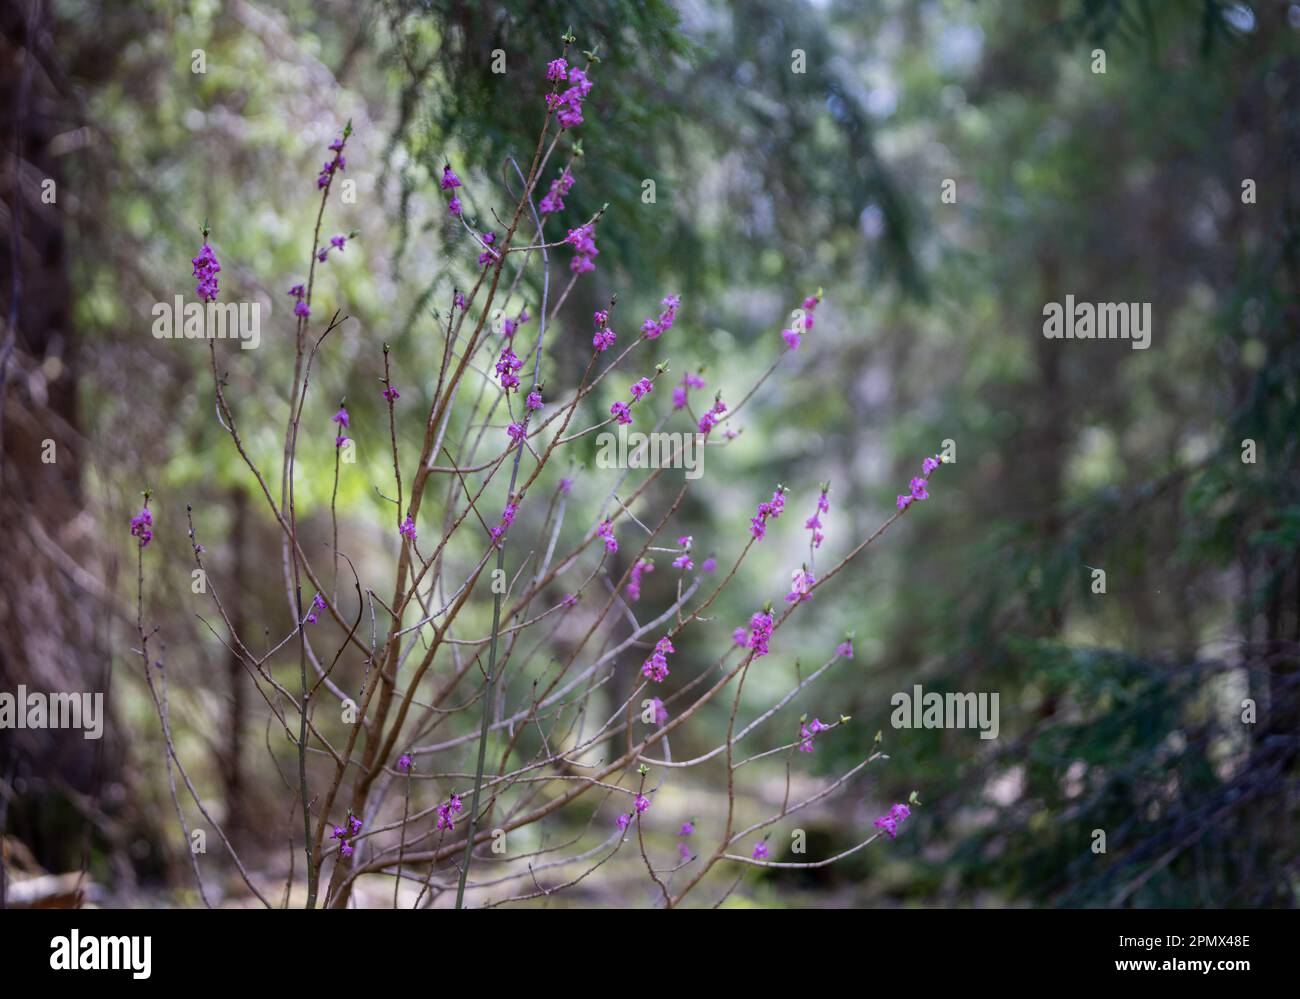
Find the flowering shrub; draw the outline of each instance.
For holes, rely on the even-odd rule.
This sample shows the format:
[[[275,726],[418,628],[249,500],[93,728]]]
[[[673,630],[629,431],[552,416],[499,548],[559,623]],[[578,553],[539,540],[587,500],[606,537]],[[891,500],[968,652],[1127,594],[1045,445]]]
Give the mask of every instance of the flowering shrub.
[[[599,519],[567,550],[561,543],[572,477],[547,488],[545,474],[576,441],[641,413],[706,435],[732,421],[786,355],[805,344],[822,292],[805,298],[772,350],[774,365],[729,408],[719,393],[702,407],[689,394],[706,388],[704,378],[687,372],[666,400],[652,388],[667,366],[637,377],[597,423],[580,426],[597,390],[651,341],[681,335],[682,299],[670,293],[622,349],[610,321],[615,302],[596,312],[588,357],[543,404],[542,359],[557,336],[587,340],[587,326],[571,327],[560,311],[574,284],[595,269],[599,214],[567,230],[550,221],[580,178],[573,147],[599,83],[597,65],[573,63],[566,50],[546,65],[547,93],[537,145],[529,164],[508,163],[518,183],[512,206],[491,213],[498,230],[477,229],[468,204],[491,199],[445,164],[439,185],[476,277],[439,318],[443,348],[427,413],[410,410],[391,380],[389,346],[382,345],[387,428],[367,426],[341,403],[332,418],[336,493],[342,449],[355,441],[391,451],[392,482],[379,491],[390,508],[395,578],[383,589],[354,575],[355,607],[338,595],[339,549],[333,551],[334,586],[315,552],[301,545],[294,471],[323,459],[302,418],[319,354],[343,322],[336,310],[313,314],[314,272],[356,236],[312,237],[305,280],[292,286],[295,362],[278,488],[246,448],[246,434],[209,340],[217,414],[279,528],[295,627],[266,650],[236,630],[215,580],[209,591],[233,650],[285,710],[275,716],[298,753],[296,795],[307,906],[346,907],[361,878],[384,876],[412,889],[416,905],[463,899],[470,888],[491,904],[541,897],[583,880],[632,840],[665,907],[677,906],[718,866],[819,867],[837,857],[783,864],[770,858],[771,829],[830,792],[785,802],[778,812],[742,827],[735,788],[750,760],[780,752],[796,762],[845,722],[798,721],[792,738],[742,756],[741,744],[838,661],[853,659],[852,639],[825,638],[824,662],[757,718],[740,725],[741,691],[759,658],[783,658],[779,630],[834,579],[927,491],[940,460],[928,457],[892,516],[833,565],[812,569],[830,516],[828,484],[815,491],[778,486],[748,521],[735,517],[731,562],[711,555],[696,569],[690,535],[659,546],[692,482],[686,482],[666,511],[631,513],[668,466],[652,469],[626,494],[618,482],[587,480],[582,487],[605,498]],[[742,626],[709,615],[723,590],[747,572],[751,548],[775,531],[800,527],[780,519],[790,493],[810,508],[808,563],[785,567],[791,582],[781,601],[782,578],[758,580],[774,597]],[[674,772],[722,756],[729,774],[709,813],[681,826],[676,859],[655,856],[643,833],[657,821],[654,801]],[[596,843],[537,846],[522,830],[591,801],[604,815]],[[731,706],[716,748],[695,760],[671,760],[668,739],[714,701]],[[670,552],[678,588],[671,604],[642,610],[642,580],[655,567],[650,552]],[[452,421],[470,386],[493,397],[506,433],[483,436],[474,421]],[[351,125],[334,142],[316,181],[320,218],[327,215]],[[149,539],[168,526],[146,500],[129,525],[137,544],[142,592]],[[587,714],[593,694],[619,669],[636,675],[614,712]],[[165,723],[166,685],[156,685],[142,610],[137,618],[141,652],[173,762],[185,772]],[[193,266],[200,298],[216,299],[218,263],[206,237]],[[528,311],[512,301],[529,266],[540,271],[535,336]],[[909,809],[898,804],[849,853],[897,830]],[[564,288],[555,296],[550,285],[552,251],[571,251]],[[296,690],[276,680],[270,664],[292,654],[298,662]],[[487,634],[465,630],[475,608],[491,605]],[[882,755],[873,751],[830,785],[837,789]],[[710,659],[708,637],[734,628],[734,639]],[[507,873],[483,860],[486,851],[519,863]],[[460,573],[452,541],[475,557]],[[202,570],[204,552],[190,525],[194,562]],[[448,444],[449,427],[465,427],[460,448]],[[251,892],[268,896],[235,857]],[[614,571],[621,536],[630,565]],[[334,706],[343,714],[341,734],[327,717]],[[763,832],[747,854],[740,842]],[[478,724],[455,727],[471,711]]]

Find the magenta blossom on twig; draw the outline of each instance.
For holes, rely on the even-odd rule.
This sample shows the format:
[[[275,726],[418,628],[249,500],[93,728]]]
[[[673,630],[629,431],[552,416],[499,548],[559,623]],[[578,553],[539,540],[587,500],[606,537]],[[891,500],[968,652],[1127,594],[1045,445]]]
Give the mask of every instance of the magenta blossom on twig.
[[[876,819],[873,824],[877,828],[881,829],[892,839],[896,838],[898,827],[910,814],[909,806],[900,803],[892,806],[889,813]]]

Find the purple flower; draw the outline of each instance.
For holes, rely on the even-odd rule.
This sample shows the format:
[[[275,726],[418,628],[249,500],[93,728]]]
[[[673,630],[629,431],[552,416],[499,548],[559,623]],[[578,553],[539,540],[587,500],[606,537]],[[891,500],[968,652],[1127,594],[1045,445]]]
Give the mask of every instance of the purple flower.
[[[594,241],[594,223],[589,223],[574,229],[569,230],[564,241],[574,247],[575,254],[570,263],[571,270],[576,274],[586,273],[595,269],[594,259],[599,253]]]
[[[681,827],[679,834],[682,837],[688,837],[694,834],[695,828],[693,821],[687,820]]]
[[[314,598],[306,618],[307,623],[315,624],[318,620],[318,611],[326,608],[327,604],[321,594],[317,593]]]
[[[327,188],[335,172],[345,170],[346,160],[343,154],[343,150],[350,132],[350,125],[345,131],[343,135],[331,142],[328,148],[334,153],[333,158],[325,162],[317,180],[318,189]]]
[[[854,651],[851,637],[848,637],[835,649],[836,655],[851,659],[854,655]]]
[[[417,538],[416,527],[412,517],[409,514],[400,526],[399,533],[402,537],[409,539],[413,544]]]
[[[597,528],[597,536],[603,538],[606,551],[611,554],[617,553],[618,549],[618,543],[614,536],[612,525],[610,521],[607,519],[601,522]]]
[[[152,539],[153,535],[152,529],[153,521],[151,513],[146,504],[140,512],[130,519],[130,535],[139,539],[139,547],[142,549],[148,545]]]
[[[770,613],[765,611],[755,613],[751,618],[749,625],[749,634],[744,645],[752,650],[755,659],[768,654],[769,650],[768,644],[774,627],[774,620]]]
[[[799,747],[800,751],[811,753],[814,749],[813,742],[813,737],[818,733],[827,730],[827,726],[823,725],[818,719],[813,719],[811,723],[801,724],[800,729],[800,735],[801,743]]]
[[[909,495],[899,495],[896,500],[896,505],[898,510],[901,511],[905,510],[913,501],[913,497]]]
[[[812,574],[805,569],[793,571],[791,589],[784,599],[788,603],[797,604],[805,600],[811,600],[811,589],[816,581]]]
[[[350,429],[350,417],[345,407],[341,406],[334,416],[330,419],[339,425],[340,429]]]
[[[454,817],[463,809],[460,795],[453,793],[448,802],[440,805],[437,810],[437,817],[436,828],[440,830],[445,829],[450,830],[454,829]]]
[[[677,309],[680,304],[680,296],[670,295],[663,299],[661,303],[665,308],[657,318],[649,318],[644,321],[641,328],[647,339],[656,339],[671,328],[674,323]]]
[[[462,186],[461,181],[451,168],[449,164],[444,166],[444,173],[439,184],[443,190],[454,189]]]
[[[526,406],[529,411],[534,411],[542,409],[544,404],[540,392],[533,390],[527,397],[526,402]]]
[[[627,588],[627,594],[632,601],[639,600],[641,593],[641,576],[646,573],[652,572],[654,567],[653,561],[646,559],[641,559],[632,567]]]
[[[889,813],[878,818],[874,821],[873,825],[881,829],[892,839],[896,838],[899,824],[910,815],[910,809],[905,804],[894,804]]]
[[[492,248],[495,238],[495,232],[485,232],[480,237],[480,241],[483,246],[483,250],[478,257],[478,264],[482,266],[497,260],[500,256],[499,252]]]
[[[666,656],[675,651],[670,639],[666,636],[658,641],[652,654],[643,664],[642,671],[643,675],[655,682],[663,682],[670,673]]]
[[[610,406],[610,413],[616,418],[618,423],[624,425],[629,425],[633,423],[628,404],[622,401],[618,401]]]
[[[413,761],[409,754],[404,753],[399,758],[397,762],[397,768],[404,773],[408,773],[411,769]]]
[[[518,504],[512,502],[508,502],[503,510],[499,523],[489,530],[491,537],[494,542],[499,542],[515,519],[518,509]]]
[[[520,443],[525,439],[526,433],[526,429],[524,424],[520,422],[513,422],[508,425],[507,430],[508,435],[511,441],[516,444]]]
[[[912,497],[917,500],[926,500],[929,496],[926,482],[923,478],[915,477],[910,480],[909,487]]]
[[[720,398],[717,398],[713,407],[702,415],[699,421],[698,426],[699,432],[707,436],[717,424],[721,415],[725,413],[727,408]]]
[[[657,698],[652,698],[651,705],[654,710],[654,721],[657,726],[662,726],[669,720],[669,714],[661,699]]]
[[[805,528],[812,532],[811,545],[814,549],[820,548],[825,536],[820,515],[829,512],[828,487],[823,487],[817,502],[817,507],[814,513],[805,523]]]
[[[680,569],[686,571],[690,571],[695,567],[689,554],[683,554],[674,560],[672,564],[674,568]]]
[[[599,352],[603,352],[616,343],[616,335],[614,330],[609,327],[599,327],[594,335],[592,341],[593,345]]]
[[[630,822],[630,815],[625,813],[619,815],[616,819],[616,825],[621,830],[626,830]]]
[[[653,385],[650,379],[643,377],[631,386],[631,392],[635,401],[639,401],[650,394],[653,389]]]
[[[453,216],[460,216],[463,210],[463,206],[461,201],[457,195],[453,195],[448,202],[448,211]]]
[[[549,109],[557,112],[557,120],[563,130],[583,124],[582,103],[592,88],[592,84],[585,72],[575,66],[567,69],[567,79],[571,86],[560,94],[546,94],[546,102]],[[564,60],[556,60],[548,64],[548,78],[550,78],[551,67]],[[557,76],[552,79],[562,79],[566,77]]]
[[[568,69],[565,58],[558,58],[547,63],[546,79],[552,81],[567,79]]]
[[[521,384],[516,372],[521,370],[524,362],[516,355],[510,347],[506,345],[503,349],[499,359],[496,363],[495,370],[500,378],[503,389],[508,392]]]
[[[771,500],[762,502],[758,505],[755,516],[751,520],[751,526],[750,531],[755,540],[764,540],[766,529],[766,523],[769,518],[775,520],[780,516],[784,509],[784,487],[778,486]]]
[[[222,270],[214,252],[206,240],[198,255],[192,259],[193,270],[192,275],[197,280],[196,293],[199,299],[204,302],[215,301],[219,291],[217,274]]]
[[[923,462],[923,471],[927,476],[936,469],[937,469],[940,463],[939,460],[934,457],[926,457]]]
[[[541,200],[539,208],[542,215],[554,214],[560,211],[565,207],[563,199],[571,191],[575,179],[567,166],[558,177],[553,181],[547,194]]]
[[[769,850],[766,842],[760,841],[754,847],[752,855],[752,859],[757,860],[767,860],[769,857]]]
[[[310,316],[310,307],[305,301],[300,299],[295,305],[293,310],[295,315],[301,317],[305,318]]]
[[[709,556],[700,566],[701,571],[707,573],[711,573],[715,571],[717,566],[717,561],[715,557]]]
[[[387,401],[392,402],[400,398],[400,392],[394,387],[390,385],[384,388],[381,394]]]
[[[650,802],[643,794],[637,793],[634,802],[635,809],[638,814],[643,813],[649,808]]]

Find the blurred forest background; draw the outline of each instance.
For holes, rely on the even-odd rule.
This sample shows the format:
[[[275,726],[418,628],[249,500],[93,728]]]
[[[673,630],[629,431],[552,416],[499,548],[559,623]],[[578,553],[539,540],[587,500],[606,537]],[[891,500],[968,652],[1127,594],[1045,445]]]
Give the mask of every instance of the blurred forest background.
[[[86,869],[103,904],[197,904],[185,843],[170,805],[160,728],[133,652],[135,552],[125,527],[148,483],[158,524],[145,615],[162,630],[178,750],[255,871],[284,880],[295,822],[283,776],[296,765],[242,669],[198,616],[212,613],[190,589],[186,504],[239,621],[272,637],[288,631],[276,526],[216,420],[205,347],[151,337],[151,305],[186,293],[205,217],[222,266],[223,298],[263,302],[262,348],[225,354],[245,426],[266,425],[255,446],[274,455],[293,365],[287,287],[304,276],[324,148],[349,118],[348,175],[358,181],[357,205],[332,207],[331,231],[360,233],[318,278],[320,308],[353,316],[323,364],[305,425],[320,436],[299,509],[319,545],[329,536],[333,407],[346,395],[356,428],[383,426],[380,342],[391,343],[404,399],[426,404],[441,341],[432,317],[473,271],[472,253],[435,186],[444,161],[457,165],[476,215],[487,216],[506,156],[534,146],[545,68],[567,27],[599,55],[566,226],[606,204],[598,271],[574,291],[548,364],[555,385],[584,356],[590,311],[616,292],[625,327],[672,291],[683,295],[679,321],[654,355],[736,393],[776,357],[784,317],[807,294],[826,289],[814,332],[746,412],[735,445],[709,455],[700,489],[681,515],[702,554],[731,545],[753,506],[778,481],[793,487],[791,519],[809,516],[817,482],[831,482],[827,565],[890,515],[895,494],[945,438],[957,444],[925,502],[787,627],[745,695],[756,710],[784,692],[800,652],[817,661],[852,630],[857,653],[786,711],[854,719],[797,761],[803,789],[860,761],[880,730],[888,760],[773,835],[773,859],[819,859],[858,842],[874,817],[916,789],[923,804],[899,834],[825,870],[748,872],[727,904],[778,906],[1294,906],[1300,897],[1300,335],[1300,4],[1198,0],[583,2],[356,0],[13,0],[3,5],[2,500],[0,539],[0,690],[108,690],[111,716],[99,743],[48,732],[0,731],[0,815],[8,878]],[[377,579],[397,548],[372,484],[388,481],[386,446],[365,451],[340,491],[342,544]],[[1083,301],[1152,302],[1152,346],[1044,339],[1041,308],[1070,294]],[[893,730],[889,697],[917,682],[927,690],[999,692],[1001,732]],[[716,613],[728,630],[774,593],[807,541],[793,529],[760,550]],[[656,849],[672,851],[673,816],[709,823],[722,768],[673,773]],[[585,882],[570,902],[647,905],[655,894],[635,854]],[[746,816],[779,807],[786,773],[779,762],[742,787]],[[679,759],[713,748],[728,707],[714,704],[675,741]],[[594,519],[604,472],[573,466],[576,531]],[[666,563],[645,581],[646,599],[666,603],[674,582]],[[790,825],[809,831],[808,857],[789,856]],[[44,439],[58,440],[58,462],[41,462]],[[1092,568],[1106,570],[1107,593],[1092,593]],[[214,837],[204,865],[225,863]]]

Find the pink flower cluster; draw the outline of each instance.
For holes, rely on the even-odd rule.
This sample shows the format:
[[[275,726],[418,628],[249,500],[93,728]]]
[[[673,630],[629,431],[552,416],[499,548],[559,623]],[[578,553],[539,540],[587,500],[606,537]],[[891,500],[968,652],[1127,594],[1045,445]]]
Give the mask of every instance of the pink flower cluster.
[[[647,318],[643,323],[641,328],[647,339],[656,339],[671,328],[674,323],[677,310],[680,305],[680,295],[668,295],[660,302],[665,308],[657,318]]]
[[[341,137],[334,140],[328,147],[334,154],[332,159],[325,162],[317,180],[318,190],[327,187],[336,171],[341,172],[345,169],[346,161],[343,152],[350,130],[350,124]]]
[[[350,417],[346,407],[341,405],[340,408],[330,420],[338,424],[339,431],[336,437],[336,448],[341,448],[349,442],[349,438],[341,432],[350,428]]]
[[[612,555],[618,552],[618,543],[614,535],[612,524],[610,520],[606,519],[601,522],[597,528],[597,535],[603,539],[605,550]]]
[[[811,599],[811,589],[816,581],[811,572],[804,568],[792,573],[791,591],[784,597],[787,603],[795,604]]]
[[[771,500],[760,503],[757,509],[756,514],[751,520],[750,532],[754,539],[760,541],[764,539],[766,532],[766,526],[769,518],[773,520],[777,519],[784,510],[784,487],[779,486],[774,492]]]
[[[217,274],[221,271],[221,267],[211,247],[206,239],[198,255],[192,259],[193,270],[191,275],[197,280],[196,293],[200,300],[204,302],[216,301],[219,290]]]
[[[354,846],[352,841],[362,828],[362,823],[354,814],[349,813],[346,822],[346,826],[333,826],[331,838],[339,840],[340,845],[339,850],[341,856],[346,858],[352,856],[354,852]]]
[[[296,299],[296,303],[293,310],[295,315],[301,317],[305,318],[310,316],[310,308],[306,301],[306,292],[303,284],[299,283],[289,289],[288,294]]]
[[[769,651],[769,642],[774,626],[774,620],[772,614],[766,610],[754,614],[750,619],[748,636],[744,642],[744,646],[753,650],[753,658],[757,658],[767,655]]]
[[[811,722],[801,723],[799,735],[801,741],[799,747],[800,751],[810,753],[814,751],[813,737],[817,734],[830,728],[815,718]]]
[[[478,265],[484,266],[499,259],[501,255],[498,251],[492,248],[492,245],[495,241],[495,232],[483,232],[479,238],[483,248],[478,258]]]
[[[598,352],[603,352],[613,346],[616,341],[616,333],[608,324],[608,311],[602,309],[594,312],[594,321],[596,325],[596,331],[592,339],[593,346]]]
[[[586,273],[595,270],[594,259],[599,253],[594,241],[594,223],[588,223],[575,229],[569,230],[564,241],[574,247],[575,253],[570,263],[571,271],[576,274]]]
[[[399,528],[399,534],[413,543],[417,540],[417,536],[416,527],[412,517],[408,514]]]
[[[453,190],[462,186],[462,182],[447,163],[444,167],[444,173],[440,182],[441,190]],[[449,213],[454,216],[460,216],[462,212],[462,205],[458,195],[453,193],[448,204]]]
[[[896,838],[899,824],[910,815],[910,808],[905,804],[894,804],[889,813],[876,819],[873,824],[876,828],[880,828],[892,839]]]
[[[490,535],[494,543],[499,543],[509,528],[513,523],[518,510],[518,503],[509,502],[503,510],[499,523],[490,529]]]
[[[317,593],[314,598],[305,619],[306,623],[313,624],[318,623],[318,612],[327,608],[328,605],[321,594]]]
[[[654,565],[653,561],[648,559],[641,559],[632,567],[627,587],[628,597],[633,601],[639,601],[641,593],[641,579],[642,575],[653,571]]]
[[[337,235],[330,238],[330,244],[320,249],[316,255],[318,261],[322,263],[326,263],[330,250],[335,249],[342,253],[349,237],[342,235]]]
[[[684,549],[683,554],[679,555],[672,563],[673,567],[685,571],[689,571],[694,568],[694,564],[690,554],[691,549],[693,545],[693,540],[691,536],[683,536],[678,539],[678,545]]]
[[[673,389],[672,397],[674,409],[681,409],[686,407],[688,403],[688,390],[692,388],[704,388],[706,383],[702,377],[688,372],[684,375],[681,383]]]
[[[450,797],[449,801],[440,805],[437,810],[437,817],[436,828],[440,830],[445,829],[450,830],[454,829],[455,816],[461,812],[462,808],[461,797],[457,794],[453,793]]]
[[[667,678],[670,672],[666,658],[667,654],[675,652],[675,648],[668,637],[665,636],[658,641],[652,654],[644,663],[642,669],[643,675],[655,682],[661,682]]]
[[[712,431],[719,421],[722,415],[726,413],[727,408],[719,396],[715,400],[713,407],[703,413],[698,423],[699,432],[707,436]]]
[[[942,463],[944,459],[932,456],[923,460],[923,477],[914,477],[909,481],[909,494],[902,494],[897,497],[896,506],[899,511],[904,511],[915,501],[922,501],[928,499],[929,495],[927,487],[929,478],[935,469]]]
[[[495,366],[495,370],[500,378],[502,387],[507,392],[520,386],[520,380],[516,374],[523,368],[523,361],[515,354],[510,346],[506,346],[502,350],[500,357]]]
[[[610,406],[610,414],[622,425],[629,425],[633,422],[630,410],[630,406],[642,400],[652,392],[654,383],[648,378],[643,377],[631,386],[630,390],[633,398],[630,402],[617,401]]]
[[[551,93],[546,96],[547,108],[552,111],[558,111],[557,120],[562,129],[569,129],[583,123],[583,101],[591,91],[593,84],[582,69],[568,66],[563,58],[549,62],[547,68],[547,79],[553,81],[569,81],[570,87],[559,93]]]
[[[154,520],[146,503],[139,513],[132,517],[130,521],[130,535],[139,539],[139,548],[144,548],[149,544],[153,536],[152,528]]]
[[[811,546],[815,549],[820,548],[825,536],[820,515],[829,512],[828,485],[823,485],[819,496],[814,514],[805,523],[805,528],[811,531]]]
[[[820,301],[820,293],[816,296],[809,296],[803,301],[801,309],[803,314],[791,327],[783,330],[781,334],[791,351],[797,350],[801,344],[801,335],[812,330],[814,323],[814,312]]]
[[[539,207],[542,215],[554,214],[564,209],[564,197],[568,195],[572,188],[575,180],[569,168],[565,167],[561,173],[552,183],[548,192],[541,200]]]

